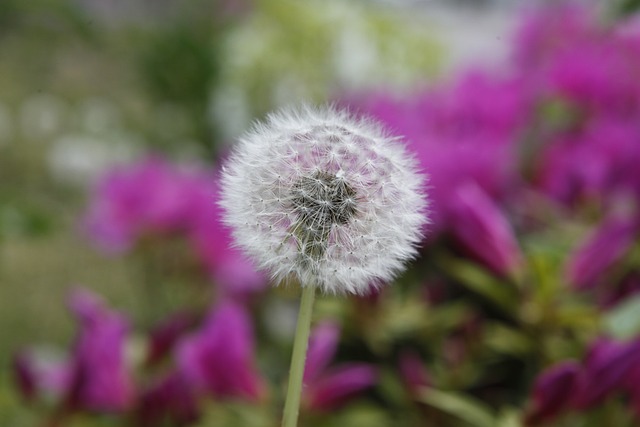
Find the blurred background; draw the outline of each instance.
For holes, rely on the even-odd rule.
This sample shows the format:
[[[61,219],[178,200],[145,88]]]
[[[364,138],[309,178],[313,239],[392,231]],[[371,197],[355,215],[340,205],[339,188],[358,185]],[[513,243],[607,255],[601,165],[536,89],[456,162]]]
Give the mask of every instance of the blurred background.
[[[320,357],[310,378],[301,421],[308,426],[567,426],[636,425],[640,411],[640,263],[638,208],[640,193],[640,25],[637,1],[529,3],[515,0],[164,0],[128,2],[117,0],[1,0],[0,11],[0,424],[8,426],[276,426],[279,416],[297,306],[296,290],[275,288],[236,251],[227,248],[230,240],[215,203],[218,167],[234,141],[252,122],[288,104],[332,102],[377,119],[405,140],[431,178],[432,225],[420,257],[397,282],[369,297],[324,297],[317,303],[315,341]]]

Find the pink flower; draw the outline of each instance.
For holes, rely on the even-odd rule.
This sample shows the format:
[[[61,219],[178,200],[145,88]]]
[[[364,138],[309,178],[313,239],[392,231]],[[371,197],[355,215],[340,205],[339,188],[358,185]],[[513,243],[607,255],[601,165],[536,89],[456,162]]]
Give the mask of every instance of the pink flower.
[[[453,190],[449,211],[452,234],[465,249],[491,269],[499,274],[507,276],[515,271],[521,263],[522,255],[511,226],[501,211],[479,186],[473,183],[468,183]]]
[[[577,2],[565,2],[553,6],[549,5],[542,7],[531,7],[523,12],[523,18],[516,35],[514,62],[526,72],[545,62],[545,58],[555,52],[562,50],[571,49],[573,45],[592,38],[598,31],[596,25],[597,17],[594,10],[590,10]]]
[[[194,247],[206,264],[210,274],[214,281],[220,285],[222,293],[242,297],[265,288],[267,281],[264,275],[258,271],[250,260],[238,249],[234,246],[229,227],[223,226],[222,217],[222,211],[218,205],[219,193],[216,180],[213,184],[211,193],[202,199],[199,207],[194,210],[191,226],[190,238]]]
[[[517,185],[515,149],[516,139],[524,129],[531,108],[529,93],[519,79],[494,77],[483,71],[471,70],[452,83],[400,102],[384,96],[371,99],[364,107],[365,111],[379,119],[395,132],[405,137],[412,152],[416,153],[423,169],[429,171],[432,218],[432,231],[441,231],[449,227],[447,207],[451,202],[452,190],[465,182],[473,182],[483,189],[492,199],[501,200]]]
[[[71,373],[69,365],[65,361],[31,350],[24,350],[15,355],[13,362],[13,368],[14,378],[19,391],[27,401],[32,401],[40,397],[48,395],[52,395],[60,399],[62,399],[69,388]]]
[[[314,328],[310,339],[303,381],[304,387],[303,398],[306,404],[310,409],[318,411],[327,411],[343,405],[352,397],[375,384],[377,377],[376,369],[371,365],[363,363],[345,363],[331,368],[327,368],[336,352],[340,333],[338,326],[332,323],[327,322],[320,324]]]
[[[146,233],[169,233],[185,227],[192,202],[190,198],[193,194],[191,182],[166,162],[158,158],[150,158],[138,164],[127,168],[116,169],[106,175],[99,183],[84,221],[85,226],[92,238],[106,250],[121,251],[129,248]]]
[[[124,353],[124,346],[129,323],[122,315],[107,308],[101,299],[89,291],[80,289],[73,292],[70,298],[70,307],[81,326],[70,357],[66,360],[49,357],[44,353],[24,352],[18,355],[15,364],[20,388],[25,397],[30,398],[47,395],[52,395],[63,410],[61,414],[81,410],[116,413],[129,409],[134,402],[135,392],[133,381]]]
[[[265,392],[265,384],[255,367],[254,356],[254,338],[249,316],[240,305],[227,301],[219,304],[210,314],[202,330],[184,339],[176,348],[176,356],[179,370],[194,390],[207,392],[218,398],[239,397],[251,400],[257,400],[263,397]]]
[[[87,409],[107,412],[124,410],[132,405],[134,397],[134,385],[126,362],[124,350],[125,340],[128,328],[128,323],[123,316],[105,307],[103,302],[95,295],[85,290],[77,290],[71,295],[70,306],[82,326],[76,341],[70,365],[71,373],[68,396],[71,403]]]
[[[575,407],[582,410],[593,408],[601,404],[614,392],[623,391],[628,380],[638,365],[640,358],[640,341],[620,342],[609,339],[603,338],[593,343],[589,350],[584,365],[584,384],[574,403]]]
[[[429,374],[425,367],[423,362],[415,352],[406,351],[401,354],[399,362],[399,371],[402,379],[410,394],[414,396],[420,393],[422,389],[431,386],[432,382]]]
[[[581,386],[581,367],[577,362],[571,361],[566,361],[552,366],[541,373],[536,380],[533,389],[533,403],[526,416],[526,425],[538,425],[550,421],[571,407],[572,401],[576,398]]]
[[[268,282],[239,251],[231,247],[230,231],[221,223],[220,210],[217,205],[217,185],[214,173],[192,166],[174,164],[156,157],[151,157],[137,164],[116,169],[106,175],[98,185],[83,222],[86,230],[93,240],[105,250],[113,252],[129,250],[142,239],[149,236],[168,238],[172,237],[183,238],[191,244],[192,254],[202,265],[205,273],[219,285],[220,294],[241,297],[264,288]]]
[[[566,411],[588,411],[603,404],[615,393],[626,393],[630,395],[632,402],[636,401],[638,391],[637,382],[640,372],[640,340],[625,342],[617,341],[607,338],[600,338],[590,346],[585,359],[581,364],[573,361],[561,362],[544,371],[535,382],[533,389],[533,403],[526,417],[527,425],[540,425],[551,420]]]
[[[149,427],[165,425],[178,426],[192,425],[200,416],[197,404],[197,397],[184,377],[178,372],[170,372],[169,374],[155,382],[142,392],[137,409],[137,425],[143,427]]]
[[[625,255],[635,241],[638,230],[638,223],[636,219],[614,216],[603,222],[571,256],[568,262],[567,271],[568,280],[576,289],[587,289],[592,288],[598,284],[605,273]]]
[[[146,361],[147,365],[153,365],[161,361],[172,352],[175,345],[191,327],[194,324],[195,318],[190,312],[179,312],[170,316],[161,323],[151,330],[149,339],[148,350]]]
[[[536,174],[537,184],[549,195],[567,204],[574,204],[581,201],[596,202],[605,206],[615,198],[625,193],[637,194],[640,189],[640,179],[635,168],[640,160],[640,150],[638,146],[638,137],[640,126],[633,120],[606,118],[592,118],[578,131],[557,135],[540,154]]]

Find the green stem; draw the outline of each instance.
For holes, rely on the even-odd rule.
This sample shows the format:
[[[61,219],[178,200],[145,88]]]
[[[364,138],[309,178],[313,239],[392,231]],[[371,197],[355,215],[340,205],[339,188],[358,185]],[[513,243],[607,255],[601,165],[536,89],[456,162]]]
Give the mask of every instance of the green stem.
[[[290,371],[289,380],[284,409],[282,427],[296,427],[299,411],[304,371],[311,321],[312,310],[315,294],[315,286],[306,286],[303,287],[294,343]]]

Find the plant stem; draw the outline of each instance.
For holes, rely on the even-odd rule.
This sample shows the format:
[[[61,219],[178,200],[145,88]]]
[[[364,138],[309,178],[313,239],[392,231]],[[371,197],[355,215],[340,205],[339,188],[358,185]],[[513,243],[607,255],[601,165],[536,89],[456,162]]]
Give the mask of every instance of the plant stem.
[[[288,387],[285,402],[282,427],[296,427],[298,417],[301,395],[306,355],[310,330],[312,309],[315,295],[315,286],[306,286],[302,288],[302,294],[295,335],[290,371]]]

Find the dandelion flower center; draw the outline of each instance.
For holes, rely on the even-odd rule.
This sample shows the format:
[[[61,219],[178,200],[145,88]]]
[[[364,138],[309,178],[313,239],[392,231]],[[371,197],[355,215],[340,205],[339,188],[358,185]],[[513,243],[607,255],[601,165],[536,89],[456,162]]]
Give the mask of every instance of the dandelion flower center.
[[[355,190],[342,178],[324,171],[318,171],[311,176],[303,176],[293,187],[291,198],[293,210],[297,215],[297,220],[293,227],[293,234],[298,240],[302,255],[316,261],[324,255],[331,229],[334,224],[342,225],[347,224],[356,212]]]

